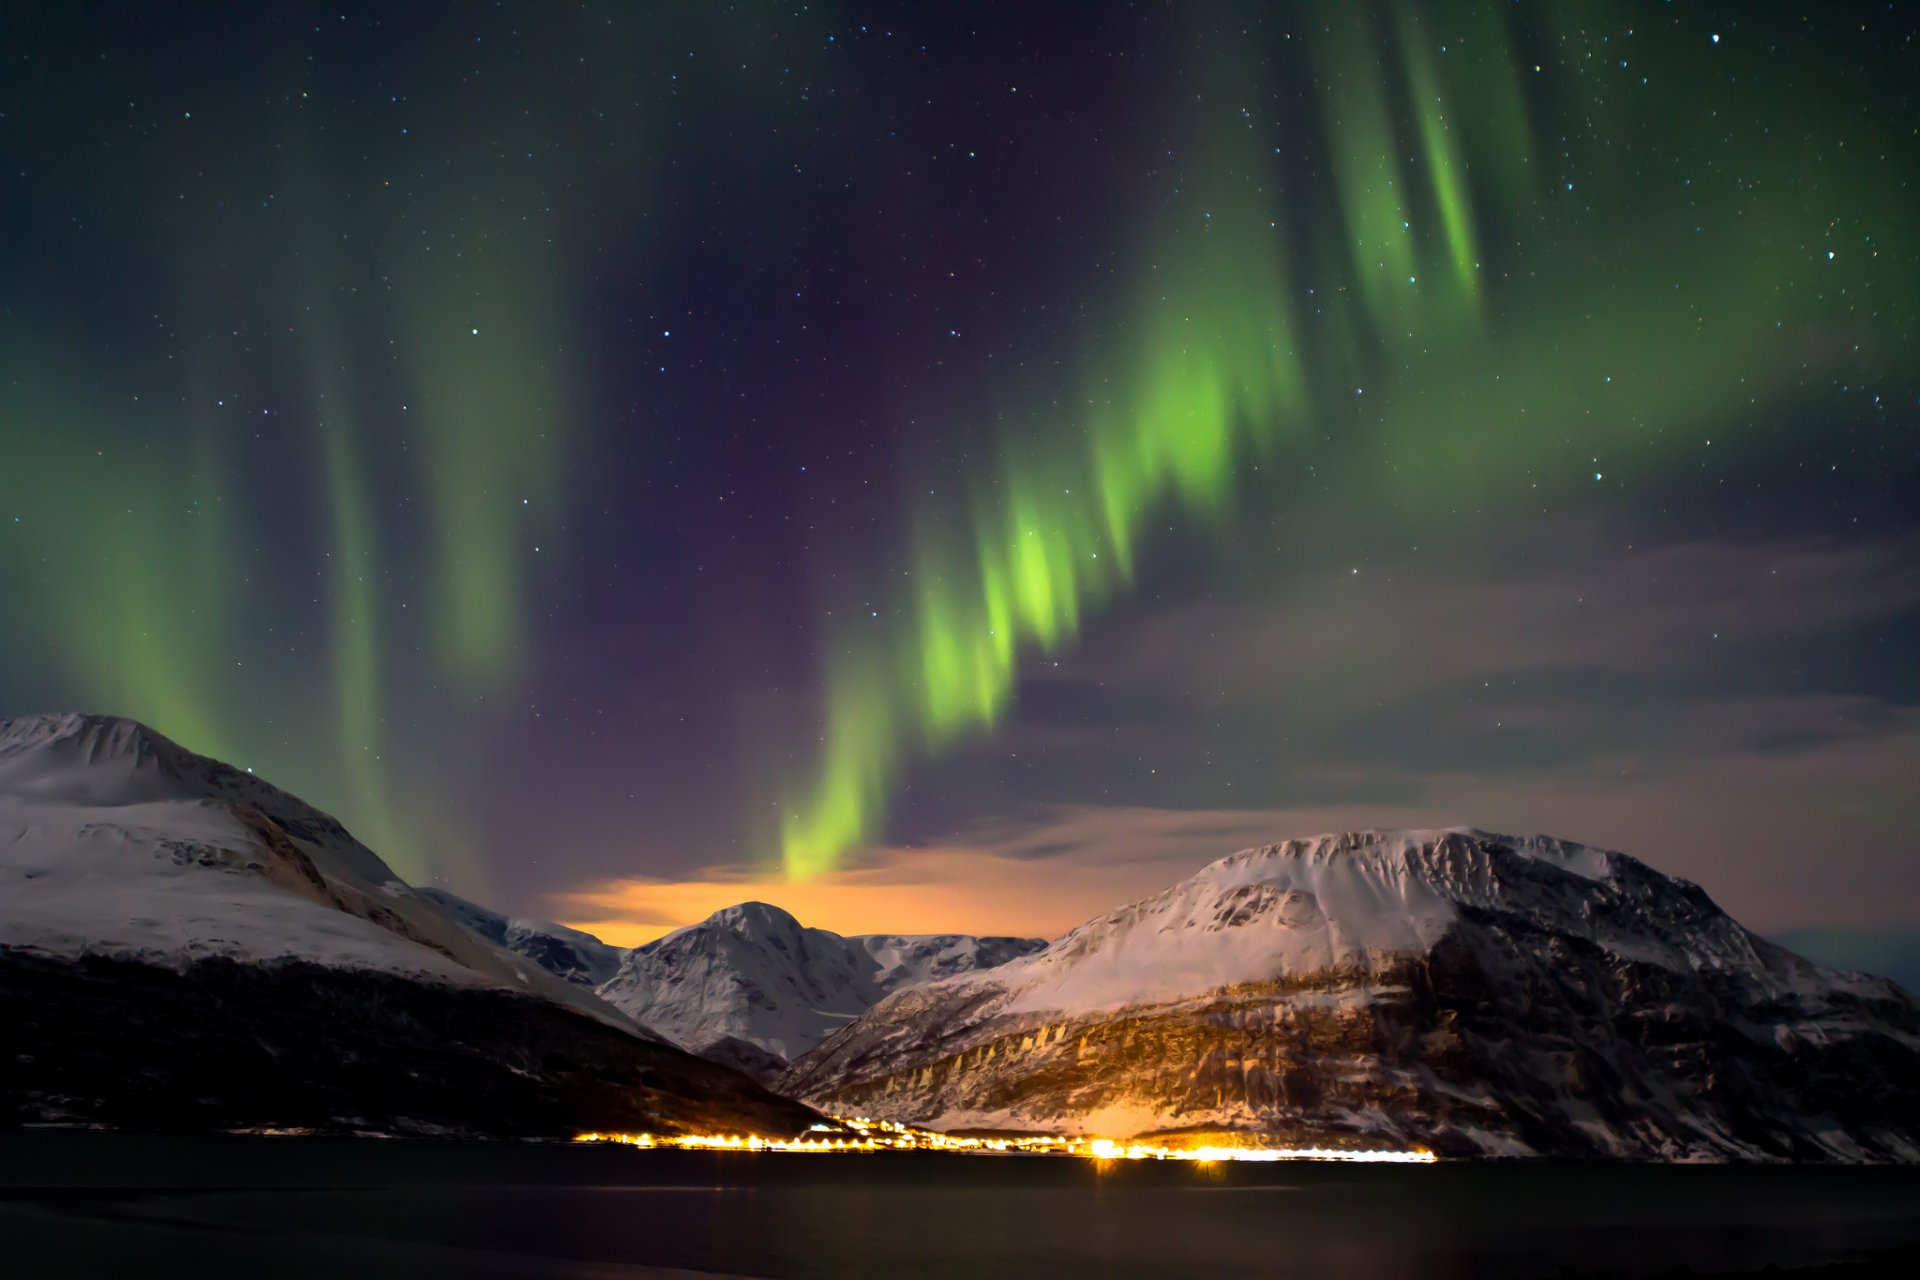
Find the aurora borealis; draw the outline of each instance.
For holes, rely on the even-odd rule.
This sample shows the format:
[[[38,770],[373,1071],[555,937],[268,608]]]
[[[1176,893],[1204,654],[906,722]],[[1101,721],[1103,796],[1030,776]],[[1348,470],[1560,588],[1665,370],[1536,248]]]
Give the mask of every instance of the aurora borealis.
[[[1417,8],[1326,5],[1303,34],[1314,92],[1292,117],[1230,104],[1273,101],[1280,75],[1245,76],[1206,40],[1194,57],[1215,106],[1191,112],[1186,146],[1200,156],[1179,195],[1132,255],[1142,282],[1113,301],[1120,320],[1094,343],[1062,421],[1002,444],[959,524],[970,531],[960,551],[942,545],[941,512],[924,517],[898,633],[877,645],[855,632],[830,651],[826,758],[814,791],[782,829],[789,871],[805,874],[872,839],[900,756],[996,721],[1008,705],[1022,652],[1052,653],[1078,632],[1082,612],[1127,581],[1141,527],[1171,501],[1198,516],[1217,515],[1243,469],[1288,470],[1288,439],[1341,415],[1339,401],[1373,388],[1395,496],[1406,505],[1545,478],[1556,490],[1581,473],[1555,465],[1566,446],[1534,423],[1602,416],[1578,435],[1611,458],[1623,444],[1654,467],[1661,437],[1710,426],[1757,390],[1789,402],[1808,371],[1791,360],[1791,342],[1814,324],[1872,341],[1844,287],[1803,277],[1807,247],[1830,242],[1834,227],[1802,211],[1768,210],[1749,233],[1739,200],[1691,209],[1729,228],[1706,245],[1669,246],[1631,210],[1661,175],[1689,190],[1679,159],[1615,173],[1605,151],[1658,144],[1598,101],[1549,174],[1529,162],[1535,122],[1517,86],[1516,50],[1491,8],[1461,9],[1455,26]],[[1890,261],[1874,292],[1910,297],[1915,246],[1902,219],[1888,208],[1860,238],[1863,250]],[[1301,118],[1319,126],[1313,161],[1333,187],[1289,198],[1281,142]],[[1588,271],[1555,261],[1554,237],[1584,217],[1619,226],[1618,238],[1589,236]],[[1745,158],[1768,181],[1815,159],[1772,139]],[[1601,201],[1544,208],[1573,172],[1603,185]],[[1312,245],[1305,255],[1312,323],[1295,320],[1300,298],[1284,245]],[[1874,208],[1875,192],[1836,179],[1845,208]],[[1500,260],[1531,264],[1546,284],[1512,283]],[[1684,312],[1656,319],[1668,288],[1689,300]],[[1482,276],[1503,317],[1483,326]]]
[[[792,881],[851,904],[880,884],[996,918],[928,919],[930,927],[1026,931],[1032,901],[1229,851],[1214,841],[1305,834],[1296,823],[1523,825],[1626,846],[1749,897],[1726,904],[1766,928],[1909,929],[1920,880],[1902,798],[1920,768],[1917,481],[1915,16],[1882,7],[1417,4],[1292,6],[267,6],[93,16],[46,4],[0,14],[0,283],[0,706],[120,711],[330,807],[405,873],[516,909],[647,931],[699,907],[669,889]],[[1814,839],[1848,870],[1821,874],[1804,853]]]

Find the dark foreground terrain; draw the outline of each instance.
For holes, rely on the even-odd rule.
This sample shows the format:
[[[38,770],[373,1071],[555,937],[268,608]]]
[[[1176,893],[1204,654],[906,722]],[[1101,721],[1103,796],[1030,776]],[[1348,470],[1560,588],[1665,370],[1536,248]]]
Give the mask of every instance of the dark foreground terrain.
[[[68,963],[0,950],[0,1123],[83,1123],[147,1130],[197,1131],[262,1128],[501,1137],[566,1137],[591,1128],[663,1132],[800,1132],[819,1117],[732,1071],[657,1042],[647,1041],[541,999],[486,987],[458,988],[302,963],[258,965],[211,958],[180,970],[98,957]]]
[[[833,1157],[695,1153],[583,1147],[296,1138],[165,1137],[74,1131],[0,1132],[0,1251],[8,1277],[131,1275],[618,1277],[702,1274],[773,1276],[1636,1276],[1797,1273],[1819,1277],[1909,1273],[1920,1260],[1920,1169],[1899,1168],[1468,1164],[1419,1167],[1096,1165],[1075,1160],[901,1154]]]

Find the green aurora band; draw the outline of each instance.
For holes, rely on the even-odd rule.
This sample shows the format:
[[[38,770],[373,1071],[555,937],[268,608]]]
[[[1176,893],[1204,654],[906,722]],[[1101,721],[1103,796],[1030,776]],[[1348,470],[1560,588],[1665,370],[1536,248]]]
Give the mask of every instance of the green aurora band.
[[[320,38],[288,45],[258,70],[264,84],[302,84],[285,148],[266,130],[203,151],[187,129],[112,176],[159,205],[184,202],[164,223],[130,211],[116,238],[153,247],[166,322],[179,354],[158,371],[83,370],[62,357],[87,345],[76,336],[0,319],[0,500],[18,522],[0,546],[0,570],[15,593],[0,630],[10,652],[41,651],[39,667],[64,671],[99,707],[152,723],[191,748],[292,780],[413,879],[452,867],[477,843],[450,814],[404,813],[395,801],[410,768],[390,754],[389,695],[408,680],[443,686],[478,717],[490,696],[511,693],[521,666],[536,547],[556,542],[567,471],[561,423],[568,337],[558,291],[569,277],[562,246],[601,174],[638,172],[639,128],[620,131],[604,155],[558,163],[518,91],[555,119],[575,119],[604,87],[585,79],[567,101],[510,78],[422,94],[413,129],[435,139],[431,174],[395,141],[377,150],[329,125],[318,60],[352,58]],[[315,539],[294,548],[263,548],[257,537],[287,505],[307,510]],[[499,190],[485,165],[503,147],[526,157],[524,183]],[[213,175],[189,203],[172,185],[182,172]],[[266,433],[315,446],[264,454],[254,444]],[[271,691],[267,706],[242,709],[252,692]],[[194,443],[185,457],[165,445],[183,437]],[[439,771],[456,748],[436,742]],[[613,11],[574,17],[593,28]],[[257,198],[259,173],[274,196]]]
[[[1353,434],[1344,492],[1372,492],[1379,521],[1439,519],[1465,499],[1509,494],[1516,503],[1584,477],[1593,450],[1630,449],[1637,462],[1694,455],[1705,435],[1732,435],[1742,406],[1809,395],[1866,338],[1863,307],[1898,305],[1913,277],[1909,202],[1866,157],[1840,165],[1830,145],[1840,126],[1817,92],[1791,101],[1760,81],[1727,89],[1723,114],[1784,122],[1732,136],[1720,114],[1684,109],[1691,50],[1658,65],[1655,49],[1635,49],[1632,79],[1576,102],[1523,86],[1537,59],[1516,48],[1493,5],[1442,11],[1400,4],[1322,6],[1309,61],[1332,194],[1281,195],[1277,144],[1287,119],[1275,75],[1249,76],[1226,57],[1204,58],[1184,191],[1161,207],[1138,255],[1140,276],[1112,336],[1083,354],[1083,409],[1043,440],[1008,440],[970,482],[964,511],[918,510],[905,596],[888,600],[873,628],[831,618],[823,628],[825,715],[818,768],[788,783],[777,838],[789,877],[819,876],[880,837],[889,798],[908,765],[995,725],[1010,709],[1022,657],[1053,654],[1076,637],[1089,612],[1129,585],[1146,528],[1176,512],[1220,524],[1234,505],[1286,478],[1287,443]],[[1579,26],[1630,30],[1632,8],[1558,9],[1560,45],[1581,47]],[[1315,279],[1290,280],[1288,244],[1308,246]],[[1815,199],[1782,199],[1805,172],[1823,174]],[[1546,137],[1560,148],[1553,170],[1535,159]],[[1578,258],[1557,248],[1577,234]],[[1850,261],[1832,271],[1836,243]]]

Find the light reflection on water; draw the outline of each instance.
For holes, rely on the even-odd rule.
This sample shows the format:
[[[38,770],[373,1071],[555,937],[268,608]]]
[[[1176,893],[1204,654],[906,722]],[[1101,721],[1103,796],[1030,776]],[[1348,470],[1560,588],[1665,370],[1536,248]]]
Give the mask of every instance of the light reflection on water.
[[[1135,1164],[895,1153],[833,1160],[787,1155],[302,1139],[171,1138],[87,1133],[0,1133],[0,1248],[7,1276],[243,1274],[317,1276],[636,1277],[695,1273],[770,1276],[1238,1276],[1635,1275],[1753,1272],[1873,1258],[1881,1267],[1920,1261],[1920,1170],[1529,1165],[1401,1167]]]

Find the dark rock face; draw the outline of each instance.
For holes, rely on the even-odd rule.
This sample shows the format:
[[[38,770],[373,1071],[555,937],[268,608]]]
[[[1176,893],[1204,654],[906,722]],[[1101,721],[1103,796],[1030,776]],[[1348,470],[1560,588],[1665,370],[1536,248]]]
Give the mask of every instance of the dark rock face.
[[[180,971],[121,960],[58,961],[0,949],[0,1123],[68,1122],[170,1130],[286,1128],[430,1135],[565,1138],[584,1131],[799,1133],[819,1117],[722,1066],[643,1040],[547,1001],[494,988],[434,986],[385,975],[298,963],[263,965],[209,959]]]
[[[1280,1145],[1421,1146],[1445,1155],[1530,1155],[1638,1159],[1920,1160],[1920,1004],[1894,984],[1821,969],[1738,928],[1697,888],[1615,855],[1604,880],[1593,881],[1527,862],[1491,859],[1498,891],[1463,891],[1452,924],[1423,952],[1364,956],[1331,966],[1101,1011],[1047,1012],[1042,996],[983,979],[936,984],[894,997],[796,1063],[777,1087],[837,1111],[963,1127],[1070,1128],[1116,1136],[1187,1129],[1253,1131]],[[1246,928],[1245,908],[1266,897],[1281,919],[1291,895],[1232,888],[1202,918],[1207,928]],[[1094,964],[1107,942],[1096,921],[1057,947]]]
[[[415,891],[433,900],[462,924],[481,937],[531,961],[544,970],[576,986],[593,989],[616,973],[626,951],[600,941],[592,935],[545,922],[515,919],[467,901],[445,890],[429,887]]]
[[[761,1083],[770,1085],[790,1066],[787,1060],[751,1042],[734,1037],[726,1037],[702,1047],[700,1056],[743,1073]]]
[[[1687,1157],[1912,1160],[1920,1156],[1920,1053],[1898,1037],[1875,1033],[1781,1047],[1744,1030],[1766,1011],[1745,1008],[1711,981],[1685,985],[1667,970],[1570,948],[1555,950],[1565,969],[1502,982],[1488,974],[1509,970],[1514,952],[1465,932],[1449,936],[1430,956],[1368,975],[1328,973],[1309,983],[1244,984],[1180,1005],[1054,1022],[1020,1017],[986,1017],[930,988],[923,1008],[893,1010],[929,1029],[922,1051],[903,1060],[861,1044],[855,1027],[796,1065],[776,1086],[847,1112],[923,1120],[952,1114],[1002,1113],[1021,1127],[1107,1111],[1160,1114],[1154,1129],[1254,1128],[1287,1145],[1420,1145],[1444,1155],[1525,1154],[1663,1159]],[[1920,1039],[1914,1005],[1891,994],[1886,1000],[1836,1008],[1833,1017],[1882,1021]],[[1370,989],[1366,1002],[1328,1007],[1315,998]]]
[[[1619,957],[1580,939],[1551,935],[1527,924],[1476,911],[1424,961],[1412,966],[1405,1004],[1380,1010],[1387,1050],[1425,1064],[1441,1083],[1462,1090],[1481,1080],[1499,1095],[1498,1114],[1478,1117],[1483,1128],[1504,1117],[1518,1138],[1537,1151],[1583,1154],[1673,1157],[1702,1154],[1807,1160],[1836,1159],[1913,1160],[1920,1154],[1920,1005],[1891,984],[1834,986],[1817,995],[1777,995],[1757,1000],[1742,975],[1708,968],[1687,972]],[[1806,965],[1782,950],[1769,958],[1783,968]],[[1422,1037],[1443,1032],[1429,1054]]]

